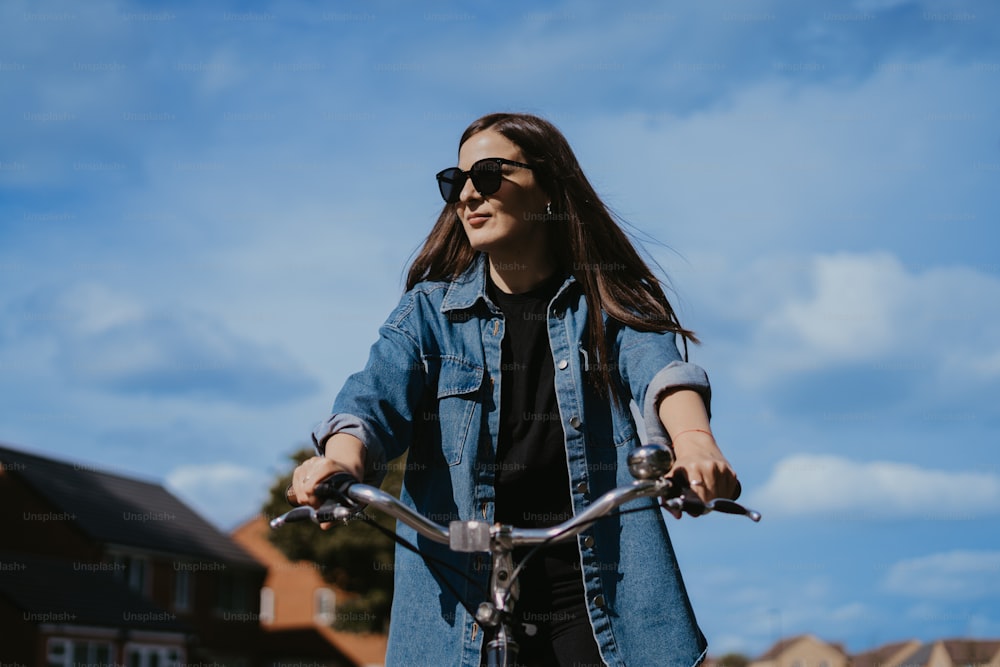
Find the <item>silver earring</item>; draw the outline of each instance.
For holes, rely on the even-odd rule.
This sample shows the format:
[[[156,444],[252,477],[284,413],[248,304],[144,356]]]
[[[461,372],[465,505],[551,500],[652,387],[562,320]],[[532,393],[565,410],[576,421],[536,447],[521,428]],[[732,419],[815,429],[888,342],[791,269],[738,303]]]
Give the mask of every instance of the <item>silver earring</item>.
[[[548,216],[552,216],[551,202],[548,202],[546,206],[546,215]]]

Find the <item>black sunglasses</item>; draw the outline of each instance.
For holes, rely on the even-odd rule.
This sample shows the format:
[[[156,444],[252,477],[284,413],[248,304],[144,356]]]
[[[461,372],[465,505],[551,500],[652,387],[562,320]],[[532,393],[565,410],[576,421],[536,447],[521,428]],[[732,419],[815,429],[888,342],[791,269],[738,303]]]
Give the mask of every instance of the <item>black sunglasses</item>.
[[[484,196],[495,193],[500,187],[502,180],[501,165],[507,165],[524,168],[533,169],[531,165],[502,158],[484,158],[474,163],[468,171],[464,171],[457,167],[447,168],[438,173],[436,177],[441,195],[447,203],[457,203],[467,180],[471,178],[473,185],[480,194]]]

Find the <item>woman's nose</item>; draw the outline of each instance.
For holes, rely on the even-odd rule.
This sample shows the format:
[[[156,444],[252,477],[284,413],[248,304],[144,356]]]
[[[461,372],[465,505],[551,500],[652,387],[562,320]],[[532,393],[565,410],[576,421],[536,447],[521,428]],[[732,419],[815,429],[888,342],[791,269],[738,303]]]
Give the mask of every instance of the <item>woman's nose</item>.
[[[471,178],[467,178],[461,190],[459,200],[462,202],[467,202],[473,199],[478,199],[482,197],[475,187]]]

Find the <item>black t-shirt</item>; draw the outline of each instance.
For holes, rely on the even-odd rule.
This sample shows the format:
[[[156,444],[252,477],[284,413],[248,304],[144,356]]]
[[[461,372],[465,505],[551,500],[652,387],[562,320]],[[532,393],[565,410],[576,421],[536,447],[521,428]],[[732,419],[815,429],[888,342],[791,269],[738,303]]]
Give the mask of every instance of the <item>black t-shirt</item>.
[[[529,528],[549,527],[573,516],[564,436],[555,390],[555,373],[547,325],[548,305],[566,278],[558,273],[527,293],[506,294],[488,280],[490,296],[504,314],[505,332],[501,349],[501,411],[494,485],[496,497],[495,517],[498,522]],[[551,603],[550,596],[557,597],[568,588],[575,594],[580,586],[579,551],[575,540],[564,544],[547,548],[531,560],[522,575],[522,602],[529,607]],[[518,550],[515,556],[522,557],[525,550]]]
[[[491,297],[505,315],[505,334],[502,341],[501,372],[501,408],[495,480],[497,521],[520,527],[545,527],[554,525],[572,516],[564,437],[554,385],[554,367],[547,329],[547,306],[565,278],[556,274],[531,291],[519,294],[505,294],[490,281]]]

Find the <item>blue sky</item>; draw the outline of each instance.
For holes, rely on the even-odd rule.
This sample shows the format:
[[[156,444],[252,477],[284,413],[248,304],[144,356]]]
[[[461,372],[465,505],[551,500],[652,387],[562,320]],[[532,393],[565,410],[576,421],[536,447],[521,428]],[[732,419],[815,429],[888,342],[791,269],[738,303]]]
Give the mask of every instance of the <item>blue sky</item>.
[[[360,367],[379,324],[399,298],[405,267],[441,207],[432,174],[455,161],[457,136],[473,118],[498,109],[544,114],[564,130],[597,190],[647,241],[646,252],[666,268],[682,320],[705,341],[691,353],[710,372],[715,392],[714,429],[745,484],[745,500],[766,513],[760,525],[724,516],[680,521],[673,530],[691,596],[714,652],[760,653],[779,637],[808,631],[857,651],[904,638],[1000,637],[1000,414],[1000,260],[996,205],[1000,182],[1000,9],[985,0],[868,0],[798,3],[772,1],[496,3],[305,2],[172,4],[5,2],[0,10],[0,438],[9,445],[163,482],[224,529],[252,515],[271,479],[327,411],[346,375]]]

